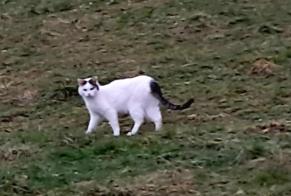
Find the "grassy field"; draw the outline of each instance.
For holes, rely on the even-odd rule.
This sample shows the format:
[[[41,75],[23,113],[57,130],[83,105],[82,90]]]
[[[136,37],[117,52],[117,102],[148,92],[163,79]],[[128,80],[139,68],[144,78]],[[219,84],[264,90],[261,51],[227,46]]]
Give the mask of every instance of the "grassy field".
[[[291,1],[249,0],[94,0],[0,0],[0,195],[150,195],[283,195],[291,195],[291,24]],[[176,112],[164,110],[164,128],[159,132],[154,132],[151,123],[142,127],[139,135],[132,137],[124,136],[132,123],[128,118],[121,118],[122,136],[113,139],[111,129],[106,123],[102,124],[94,134],[88,136],[84,134],[89,116],[76,90],[76,78],[97,75],[103,84],[115,79],[137,75],[141,70],[159,81],[166,96],[179,103],[191,97],[195,99],[193,106],[186,111]]]

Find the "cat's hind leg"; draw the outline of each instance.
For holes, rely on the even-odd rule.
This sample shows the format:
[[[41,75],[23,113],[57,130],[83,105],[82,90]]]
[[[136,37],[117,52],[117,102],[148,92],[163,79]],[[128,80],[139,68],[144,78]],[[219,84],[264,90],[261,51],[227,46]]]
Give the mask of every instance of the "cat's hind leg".
[[[158,106],[152,106],[154,107],[149,107],[146,109],[146,113],[147,119],[148,119],[152,122],[153,122],[155,126],[155,130],[157,131],[161,129],[162,125],[162,117],[160,109]]]
[[[144,112],[142,108],[140,107],[132,107],[129,111],[129,113],[134,122],[133,128],[132,128],[130,132],[127,133],[128,137],[129,136],[135,135],[138,131],[141,125],[143,124],[144,120]]]

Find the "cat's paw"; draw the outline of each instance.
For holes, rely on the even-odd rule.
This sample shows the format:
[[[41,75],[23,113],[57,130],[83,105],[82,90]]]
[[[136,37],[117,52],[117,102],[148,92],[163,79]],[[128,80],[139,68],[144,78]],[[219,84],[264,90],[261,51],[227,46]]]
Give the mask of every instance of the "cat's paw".
[[[114,132],[113,136],[116,137],[120,136],[119,132],[118,134],[116,134]]]
[[[88,130],[84,133],[87,135],[88,135],[93,132]]]
[[[127,136],[133,136],[135,134],[131,132],[129,132],[128,131]]]

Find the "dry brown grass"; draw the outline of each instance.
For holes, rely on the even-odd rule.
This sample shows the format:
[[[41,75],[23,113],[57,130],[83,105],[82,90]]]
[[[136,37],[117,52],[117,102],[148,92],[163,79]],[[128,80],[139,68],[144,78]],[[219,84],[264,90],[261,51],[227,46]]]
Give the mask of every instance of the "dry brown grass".
[[[12,146],[8,144],[1,146],[0,151],[0,164],[1,162],[3,163],[5,162],[6,164],[17,161],[21,158],[28,157],[32,156],[37,150],[35,147],[28,145],[23,144],[21,145],[16,146]]]
[[[280,66],[271,61],[270,61],[266,59],[257,59],[253,64],[250,70],[249,69],[249,74],[253,75],[257,75],[268,76],[274,75],[274,73]]]
[[[272,133],[282,133],[290,131],[290,126],[288,126],[288,123],[284,122],[272,121],[268,123],[263,123],[254,127],[248,129],[248,131],[254,132],[265,133],[263,134]]]
[[[137,176],[132,180],[114,183],[111,188],[107,188],[99,186],[95,187],[96,183],[95,181],[85,181],[79,182],[73,185],[77,189],[83,191],[83,195],[93,196],[106,195],[117,195],[140,196],[162,196],[167,195],[172,196],[181,195],[188,196],[186,195],[197,196],[202,194],[196,189],[196,185],[194,181],[194,176],[190,170],[183,169],[181,170],[177,169],[175,170],[165,170],[154,172],[141,176]]]

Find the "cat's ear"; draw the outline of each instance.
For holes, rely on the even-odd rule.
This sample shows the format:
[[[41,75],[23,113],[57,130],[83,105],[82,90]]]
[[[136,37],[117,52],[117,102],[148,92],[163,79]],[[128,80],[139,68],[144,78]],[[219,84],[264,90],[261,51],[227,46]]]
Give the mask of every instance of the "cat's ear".
[[[78,77],[77,81],[79,85],[80,86],[81,86],[85,85],[87,81],[83,79],[79,79]]]
[[[95,86],[98,84],[98,77],[96,76],[95,76],[91,77],[91,79],[89,81],[89,83]]]
[[[98,81],[98,77],[97,76],[93,76],[92,79],[93,81],[97,82]]]

